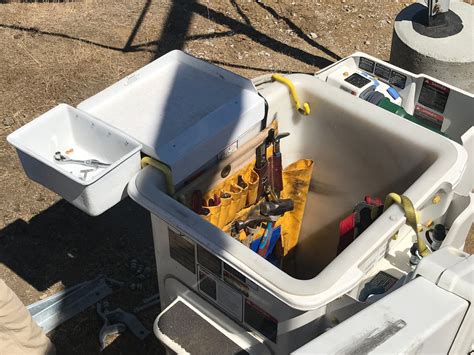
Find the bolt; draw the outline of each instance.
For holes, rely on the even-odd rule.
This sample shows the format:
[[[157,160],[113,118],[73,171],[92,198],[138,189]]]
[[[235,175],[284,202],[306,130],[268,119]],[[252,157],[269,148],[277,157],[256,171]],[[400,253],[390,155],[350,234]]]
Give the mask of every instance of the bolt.
[[[436,196],[433,196],[432,201],[433,205],[434,203],[435,205],[440,203],[441,201],[441,196],[439,195],[434,195]]]

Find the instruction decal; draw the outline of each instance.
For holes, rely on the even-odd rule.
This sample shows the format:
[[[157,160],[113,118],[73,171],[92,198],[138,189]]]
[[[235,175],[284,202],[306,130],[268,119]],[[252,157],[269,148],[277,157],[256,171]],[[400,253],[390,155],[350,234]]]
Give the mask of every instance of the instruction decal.
[[[198,286],[200,291],[208,296],[214,300],[217,300],[217,285],[216,281],[212,276],[212,275],[205,270],[201,268],[199,268],[199,273]]]
[[[377,63],[375,67],[374,74],[375,75],[380,78],[386,81],[389,81],[391,72],[391,69],[378,63]]]
[[[243,322],[243,302],[244,296],[228,285],[215,275],[199,265],[198,270],[198,288],[201,293],[208,297],[221,309],[228,315],[240,322]]]
[[[440,113],[444,113],[445,108],[450,92],[449,88],[430,79],[424,79],[423,83],[418,100],[418,102],[424,106],[432,109]]]
[[[393,85],[401,89],[404,89],[406,85],[407,77],[407,76],[393,70],[390,77],[389,84]]]
[[[220,278],[221,278],[222,266],[222,261],[217,257],[206,249],[198,245],[197,250],[197,257],[199,265],[204,267],[208,270],[213,273]]]
[[[247,297],[249,296],[249,288],[247,284],[246,283],[246,277],[228,265],[224,263],[223,279],[225,282],[243,294]]]
[[[217,296],[217,304],[228,313],[241,322],[243,313],[243,296],[232,288],[221,282],[218,283]]]
[[[360,57],[359,60],[359,68],[372,74],[374,70],[375,64],[375,62],[374,61],[364,57]]]
[[[238,147],[238,142],[236,139],[236,141],[232,143],[222,150],[218,155],[218,159],[219,161],[223,160],[227,158],[235,152],[237,151]]]
[[[169,245],[170,257],[176,261],[194,274],[196,273],[195,268],[195,245],[189,241],[177,232],[170,228],[168,228]]]

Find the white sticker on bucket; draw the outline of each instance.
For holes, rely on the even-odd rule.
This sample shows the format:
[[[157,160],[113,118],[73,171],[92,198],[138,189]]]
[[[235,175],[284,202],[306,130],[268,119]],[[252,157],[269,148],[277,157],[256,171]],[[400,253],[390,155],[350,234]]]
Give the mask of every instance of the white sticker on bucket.
[[[234,317],[240,321],[242,321],[243,307],[243,296],[232,288],[228,286],[223,283],[219,282],[217,292],[217,304]]]
[[[236,140],[225,148],[225,149],[218,154],[218,159],[219,161],[225,159],[238,150],[238,141]]]

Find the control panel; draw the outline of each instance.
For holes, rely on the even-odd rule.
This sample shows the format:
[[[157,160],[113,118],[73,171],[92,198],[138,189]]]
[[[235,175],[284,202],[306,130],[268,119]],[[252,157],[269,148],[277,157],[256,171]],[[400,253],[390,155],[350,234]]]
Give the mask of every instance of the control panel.
[[[474,95],[424,74],[414,74],[405,70],[361,52],[357,52],[316,73],[316,77],[361,99],[413,121],[429,129],[443,134],[456,141],[461,143],[461,137],[474,123],[472,113],[474,109]]]

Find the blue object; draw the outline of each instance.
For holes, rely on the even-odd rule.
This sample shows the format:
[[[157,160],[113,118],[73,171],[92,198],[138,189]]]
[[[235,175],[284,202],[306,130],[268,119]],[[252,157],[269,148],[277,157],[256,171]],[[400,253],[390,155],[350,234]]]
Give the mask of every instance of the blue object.
[[[255,252],[257,252],[262,239],[262,238],[263,237],[259,238],[251,242],[250,247],[251,250]]]
[[[272,254],[277,243],[281,237],[281,226],[276,227],[278,228],[272,229],[267,229],[262,237],[255,240],[250,244],[250,249],[257,253],[259,249],[264,249],[268,242],[269,245],[263,257],[267,259]],[[268,237],[271,233],[271,237],[269,239]]]
[[[264,258],[267,254],[268,248],[267,244],[269,244],[271,239],[272,234],[273,232],[272,223],[268,223],[264,234],[262,238],[257,252],[263,253],[259,251],[261,250],[265,250],[265,254],[261,256],[264,256]]]
[[[388,94],[394,99],[396,100],[396,99],[400,98],[399,94],[398,93],[394,88],[390,87],[387,90]]]
[[[281,236],[281,226],[278,226],[278,227],[274,229],[270,240],[269,242],[270,244],[266,253],[265,258],[269,258],[267,257],[272,254],[277,243],[280,240]]]
[[[375,79],[373,79],[373,85],[376,87],[380,85],[379,81]]]

